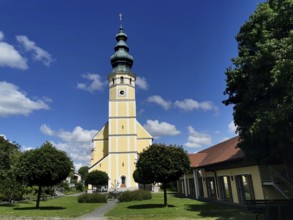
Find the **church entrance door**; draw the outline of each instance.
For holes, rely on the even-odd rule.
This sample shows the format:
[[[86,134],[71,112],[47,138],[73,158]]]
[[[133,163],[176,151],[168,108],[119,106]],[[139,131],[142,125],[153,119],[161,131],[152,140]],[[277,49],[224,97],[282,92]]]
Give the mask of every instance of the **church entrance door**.
[[[121,176],[121,186],[119,187],[124,188],[126,187],[126,177],[125,176]]]

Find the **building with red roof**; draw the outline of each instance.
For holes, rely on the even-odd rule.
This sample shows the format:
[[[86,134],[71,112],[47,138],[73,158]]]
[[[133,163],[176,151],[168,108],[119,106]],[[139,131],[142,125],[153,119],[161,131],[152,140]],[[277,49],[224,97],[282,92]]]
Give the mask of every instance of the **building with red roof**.
[[[245,204],[249,201],[267,200],[292,200],[293,196],[293,178],[292,168],[281,164],[259,165],[254,161],[246,159],[243,151],[237,147],[239,141],[239,137],[235,137],[193,154],[189,154],[190,164],[192,172],[184,175],[177,183],[178,191],[188,196],[198,199],[204,199],[221,201],[230,203]]]

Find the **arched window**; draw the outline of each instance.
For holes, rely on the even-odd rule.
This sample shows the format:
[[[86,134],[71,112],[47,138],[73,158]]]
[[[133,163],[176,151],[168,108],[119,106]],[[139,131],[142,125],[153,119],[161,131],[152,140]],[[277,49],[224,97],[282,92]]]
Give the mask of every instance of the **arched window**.
[[[130,84],[132,84],[132,78],[130,78]]]
[[[121,176],[121,187],[126,187],[126,177],[125,176]]]
[[[122,84],[124,83],[124,79],[122,75],[120,78],[121,85]]]
[[[112,82],[113,86],[115,83],[115,79],[113,77]]]

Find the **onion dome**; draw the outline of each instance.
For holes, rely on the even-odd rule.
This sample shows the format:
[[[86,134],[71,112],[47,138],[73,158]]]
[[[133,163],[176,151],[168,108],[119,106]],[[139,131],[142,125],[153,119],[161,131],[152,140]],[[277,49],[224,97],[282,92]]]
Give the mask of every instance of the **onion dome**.
[[[127,35],[123,32],[122,22],[121,15],[120,18],[120,28],[119,33],[117,33],[115,37],[117,42],[117,43],[114,48],[115,52],[111,57],[111,64],[113,69],[112,72],[132,72],[131,69],[131,68],[133,64],[133,57],[128,53],[129,51],[129,49],[126,43],[127,39]]]

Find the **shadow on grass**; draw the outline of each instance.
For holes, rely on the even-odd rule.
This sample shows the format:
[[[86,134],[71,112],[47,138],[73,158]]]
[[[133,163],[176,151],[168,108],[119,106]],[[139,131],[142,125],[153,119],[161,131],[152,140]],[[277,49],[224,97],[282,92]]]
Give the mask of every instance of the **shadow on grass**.
[[[14,207],[16,205],[9,203],[5,204],[0,204],[0,207]]]
[[[126,207],[129,209],[151,209],[158,208],[162,208],[165,206],[162,204],[142,204],[140,205],[136,205]],[[176,206],[170,205],[167,206],[170,207],[174,207]]]
[[[187,204],[186,206],[186,210],[189,211],[198,212],[199,216],[206,217],[217,217],[217,220],[227,220],[232,218],[233,216],[233,219],[238,220],[251,219],[252,215],[248,213],[243,210],[237,208],[227,207],[221,205],[207,204]]]
[[[13,207],[17,205],[18,204],[28,204],[32,202],[28,201],[20,201],[22,202],[10,203],[2,203],[1,202],[0,207]]]
[[[185,198],[187,198],[184,194],[176,192],[169,192],[167,193],[177,198],[187,199]]]
[[[185,206],[185,210],[188,211],[195,212],[199,213],[199,216],[206,217],[216,217],[217,220],[227,220],[233,218],[233,220],[240,220],[255,219],[256,215],[245,210],[239,207],[228,205],[230,204],[221,204],[212,202],[196,201],[200,203],[196,204],[186,204]],[[187,197],[183,194],[175,192],[173,192],[169,194],[171,194],[175,197],[181,199],[186,199]]]
[[[54,206],[46,206],[38,208],[34,207],[19,207],[13,209],[15,210],[60,210],[65,209],[64,207]]]

